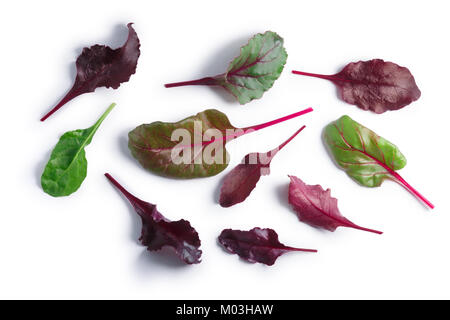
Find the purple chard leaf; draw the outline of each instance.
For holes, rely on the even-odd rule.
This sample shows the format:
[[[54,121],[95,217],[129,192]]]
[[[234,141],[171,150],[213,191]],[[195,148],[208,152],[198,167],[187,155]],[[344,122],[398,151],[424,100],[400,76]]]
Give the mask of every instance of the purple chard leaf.
[[[62,100],[49,112],[45,116],[40,119],[44,121],[69,101],[82,94],[95,91],[96,88],[103,87],[117,89],[121,83],[126,82],[130,79],[131,75],[135,73],[138,59],[140,55],[140,43],[137,35],[130,22],[127,26],[129,31],[128,38],[123,46],[116,49],[112,49],[108,46],[102,45],[96,45],[84,48],[81,54],[76,61],[77,75],[73,86]]]
[[[265,264],[270,266],[274,264],[278,257],[287,252],[293,251],[314,252],[318,251],[314,249],[305,249],[289,247],[279,242],[277,233],[272,229],[267,228],[263,229],[257,227],[248,231],[244,231],[228,229],[223,230],[218,239],[220,244],[230,253],[236,254],[246,261],[253,263],[257,262]]]
[[[109,173],[104,174],[116,188],[126,197],[142,220],[142,228],[140,240],[143,245],[150,251],[156,251],[161,249],[166,246],[172,248],[180,258],[183,261],[187,264],[196,264],[201,262],[200,259],[202,252],[199,248],[201,244],[197,231],[191,226],[189,222],[185,220],[173,221],[168,220],[156,209],[156,205],[143,201],[131,194],[113,178]]]

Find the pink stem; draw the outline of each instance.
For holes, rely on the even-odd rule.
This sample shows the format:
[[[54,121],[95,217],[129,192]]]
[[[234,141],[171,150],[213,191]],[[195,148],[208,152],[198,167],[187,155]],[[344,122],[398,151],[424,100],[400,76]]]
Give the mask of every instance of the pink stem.
[[[300,133],[306,126],[303,125],[300,129],[299,129],[289,138],[281,144],[276,148],[272,149],[271,151],[267,152],[267,154],[269,158],[269,162],[271,162],[271,161],[278,152],[283,148]]]
[[[217,85],[217,81],[215,78],[211,77],[207,77],[199,79],[196,80],[179,82],[166,84],[164,86],[167,88],[178,87],[182,86],[195,85],[208,85],[210,86]]]
[[[252,132],[271,126],[290,119],[294,118],[313,111],[312,107],[306,109],[287,116],[265,123],[245,128],[243,128],[235,133],[221,137],[220,139],[215,140],[215,139],[207,141],[203,141],[198,144],[180,145],[182,146],[178,146],[182,148],[188,147],[192,147],[197,145],[202,146],[208,145],[214,142],[221,141],[225,141],[225,143],[231,140]],[[297,134],[303,130],[304,126],[296,132],[293,136],[280,146],[282,147],[295,137]],[[165,150],[172,149],[171,147],[164,149],[160,150]]]
[[[312,108],[308,108],[306,109],[287,116],[261,124],[252,126],[245,128],[242,129],[245,131],[249,131],[253,130],[255,131],[274,125],[291,119],[308,113],[313,111],[313,109]]]
[[[288,143],[296,137],[306,126],[304,124],[300,129],[295,132],[291,137],[284,142],[277,148],[278,150],[278,151],[285,147]]]
[[[360,230],[374,233],[379,234],[383,234],[383,232],[372,229],[361,227],[357,225],[353,225],[353,224],[350,226],[349,227]]]
[[[392,170],[390,170],[390,174],[395,177],[397,182],[401,185],[407,190],[422,201],[425,205],[426,204],[429,208],[434,209],[434,205],[421,194],[407,182],[396,172]]]

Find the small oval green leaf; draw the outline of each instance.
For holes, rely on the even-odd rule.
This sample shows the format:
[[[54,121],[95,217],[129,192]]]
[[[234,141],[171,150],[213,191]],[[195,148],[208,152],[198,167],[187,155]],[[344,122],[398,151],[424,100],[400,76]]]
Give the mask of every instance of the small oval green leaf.
[[[406,165],[406,158],[394,144],[379,136],[371,130],[358,123],[345,114],[344,116],[331,123],[325,128],[324,137],[326,143],[338,166],[344,169],[348,175],[363,186],[372,187],[377,187],[381,185],[384,180],[389,179],[397,182],[431,208],[435,207],[431,203],[400,176],[396,171],[402,168]]]
[[[105,118],[115,106],[113,102],[96,123],[91,127],[87,129],[70,131],[62,135],[59,141],[53,150],[41,178],[41,184],[44,191],[53,197],[67,196],[78,190],[87,175],[87,162],[84,148],[89,145],[95,133]]]
[[[344,169],[348,175],[361,184],[368,187],[378,187],[386,178],[390,178],[391,173],[386,169],[397,170],[403,168],[406,164],[406,159],[396,146],[378,135],[374,132],[353,120],[349,116],[345,115],[330,124],[325,128],[325,140],[338,165]]]

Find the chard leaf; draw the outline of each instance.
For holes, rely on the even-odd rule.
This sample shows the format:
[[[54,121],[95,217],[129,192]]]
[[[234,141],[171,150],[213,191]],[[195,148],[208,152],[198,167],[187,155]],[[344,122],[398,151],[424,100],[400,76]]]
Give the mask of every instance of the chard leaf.
[[[128,134],[129,140],[128,146],[132,156],[146,169],[161,176],[186,179],[213,176],[221,172],[229,165],[229,155],[225,147],[227,142],[245,134],[288,120],[312,111],[312,107],[290,115],[265,123],[244,128],[237,128],[232,125],[225,114],[217,110],[209,109],[177,122],[171,123],[158,121],[153,123],[140,125]]]
[[[303,126],[298,130],[288,139],[276,148],[268,152],[262,153],[251,153],[245,156],[241,163],[227,174],[223,182],[220,192],[220,197],[219,202],[222,207],[229,207],[244,201],[250,194],[256,186],[262,175],[270,175],[270,163],[277,153],[301,132],[306,127]]]
[[[320,185],[308,185],[298,178],[294,176],[290,176],[291,181],[289,187],[289,202],[297,214],[299,220],[315,227],[325,229],[334,232],[336,228],[342,226],[379,234],[383,232],[358,226],[343,216],[338,209],[337,199],[332,197],[330,189],[325,190],[324,191]]]
[[[166,218],[157,210],[156,205],[146,202],[136,197],[130,193],[109,174],[107,172],[105,175],[108,179],[127,199],[141,218],[142,222],[142,227],[140,241],[150,251],[158,251],[164,247],[168,247],[172,248],[180,259],[187,264],[196,264],[202,262],[200,260],[202,252],[199,248],[201,244],[197,231],[190,225],[189,221],[183,220],[171,221]]]
[[[416,190],[403,179],[396,171],[402,168],[406,165],[406,158],[394,144],[379,136],[374,132],[353,120],[349,116],[345,115],[330,124],[325,128],[324,134],[324,138],[328,147],[336,162],[349,176],[363,186],[372,187],[377,187],[381,185],[384,180],[389,179],[397,182],[421,200],[431,208],[435,207]]]
[[[405,67],[400,66],[394,63],[385,61],[381,59],[374,59],[367,61],[362,61],[350,63],[342,69],[339,73],[332,75],[324,75],[298,71],[291,71],[295,74],[320,78],[332,81],[338,87],[343,100],[350,104],[355,105],[364,110],[370,110],[376,113],[381,113],[391,110],[398,110],[415,101],[420,97],[421,93],[415,82],[414,78],[410,71]]]
[[[207,77],[197,80],[166,84],[166,88],[189,85],[198,85],[221,86],[236,98],[240,104],[245,104],[255,99],[261,98],[264,92],[271,88],[282,72],[287,59],[287,53],[283,46],[284,40],[274,32],[268,31],[263,34],[259,33],[252,37],[246,45],[241,48],[240,55],[231,62],[226,72],[223,74],[212,77]]]
[[[54,197],[67,196],[78,190],[87,175],[87,161],[85,155],[85,147],[90,144],[94,135],[103,121],[115,106],[113,102],[96,123],[92,127],[82,130],[69,131],[62,135],[59,141],[53,150],[41,178],[41,184],[45,192]]]
[[[218,238],[220,244],[229,252],[233,254],[236,254],[243,259],[251,263],[262,263],[270,266],[274,264],[278,257],[285,253],[292,251],[317,252],[315,249],[305,249],[289,247],[281,243],[278,239],[278,234],[272,229],[266,228],[264,229],[256,227],[248,231],[226,229],[222,231]]]
[[[140,55],[140,44],[139,39],[131,23],[127,25],[129,31],[127,40],[123,46],[115,49],[109,47],[104,45],[96,45],[89,47],[85,47],[76,61],[77,74],[73,86],[63,99],[48,113],[40,121],[44,121],[65,104],[76,97],[82,94],[95,91],[96,88],[103,87],[117,89],[122,83],[126,82],[130,79],[131,75],[135,73],[138,59]]]

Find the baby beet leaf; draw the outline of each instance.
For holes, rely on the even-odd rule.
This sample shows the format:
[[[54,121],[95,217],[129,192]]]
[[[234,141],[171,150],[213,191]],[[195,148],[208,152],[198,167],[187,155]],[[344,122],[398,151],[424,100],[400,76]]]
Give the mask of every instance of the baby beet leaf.
[[[373,59],[373,60],[350,63],[338,73],[334,75],[323,75],[298,71],[291,71],[295,74],[320,78],[329,80],[338,86],[343,100],[360,108],[366,110],[370,110],[376,113],[382,113],[389,110],[396,110],[404,107],[419,98],[421,93],[415,82],[414,78],[408,69],[391,62],[386,62],[380,59]]]
[[[109,46],[99,45],[84,48],[81,54],[76,61],[77,75],[73,86],[64,98],[48,113],[40,121],[44,121],[65,104],[74,98],[82,94],[95,91],[96,88],[103,87],[117,89],[120,84],[129,80],[131,75],[135,73],[138,59],[140,54],[140,44],[136,33],[130,22],[127,26],[129,31],[128,38],[125,44],[121,47],[113,50]]]
[[[274,32],[268,31],[263,34],[259,33],[252,37],[246,45],[242,47],[240,55],[233,60],[225,73],[212,77],[207,77],[197,80],[166,84],[166,88],[190,85],[198,85],[221,86],[236,98],[240,104],[245,104],[254,99],[261,98],[264,92],[271,88],[280,75],[286,62],[287,54],[283,46],[283,39]]]
[[[270,172],[270,164],[274,156],[306,127],[303,126],[294,133],[291,137],[276,148],[266,153],[251,153],[246,156],[241,163],[228,173],[224,180],[221,190],[219,203],[223,207],[229,207],[244,201],[250,194],[256,186],[262,174],[267,176]]]
[[[129,133],[129,141],[128,146],[133,157],[137,159],[144,168],[157,174],[168,177],[189,179],[193,178],[214,176],[224,170],[228,165],[229,155],[225,148],[225,144],[229,141],[245,134],[265,128],[310,112],[312,107],[298,112],[266,123],[245,128],[237,128],[232,125],[225,114],[215,109],[206,110],[195,115],[174,123],[160,122],[161,121],[140,125]]]
[[[304,222],[318,228],[323,228],[333,232],[338,227],[342,226],[379,234],[382,234],[382,232],[361,227],[353,223],[340,214],[337,204],[337,199],[331,197],[331,192],[328,188],[325,192],[320,185],[307,185],[297,177],[293,176],[289,176],[291,180],[289,187],[289,202],[295,210],[300,221]]]
[[[199,248],[201,244],[197,231],[191,226],[189,222],[185,220],[173,221],[168,220],[156,209],[156,205],[143,201],[131,194],[113,178],[109,173],[104,174],[110,181],[128,200],[142,220],[142,228],[140,240],[143,245],[150,251],[156,251],[161,249],[166,246],[170,247],[175,250],[178,257],[187,264],[196,264],[201,262],[200,259],[202,252]]]
[[[390,179],[400,184],[432,209],[434,206],[423,196],[403,179],[396,171],[402,168],[406,165],[406,159],[396,146],[378,135],[374,132],[358,123],[346,115],[329,124],[325,129],[324,134],[324,138],[337,164],[346,171],[346,173],[360,184],[369,187],[379,187],[385,179]]]
[[[87,162],[84,148],[91,143],[92,138],[103,121],[110,112],[115,106],[114,102],[93,126],[87,129],[66,132],[61,138],[53,150],[49,160],[45,168],[41,178],[41,184],[45,192],[54,197],[67,196],[78,190],[87,175]]]
[[[311,249],[305,249],[289,247],[279,242],[277,233],[272,229],[267,228],[263,229],[257,227],[248,231],[244,231],[228,229],[223,230],[218,239],[220,244],[229,252],[233,254],[236,254],[243,259],[252,263],[262,263],[270,266],[274,264],[278,257],[287,252],[292,251],[317,252],[317,250]]]

